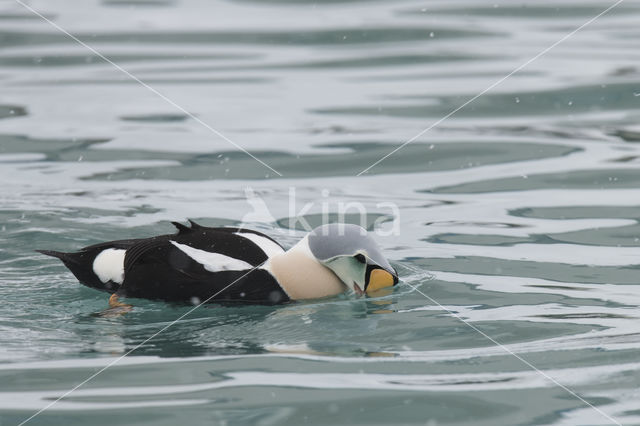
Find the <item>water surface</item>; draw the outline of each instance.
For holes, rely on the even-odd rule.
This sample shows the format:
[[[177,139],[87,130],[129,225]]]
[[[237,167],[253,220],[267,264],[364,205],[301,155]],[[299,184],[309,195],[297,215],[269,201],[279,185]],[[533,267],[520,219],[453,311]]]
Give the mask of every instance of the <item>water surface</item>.
[[[638,51],[640,7],[630,0],[622,4],[364,174],[358,173],[612,4],[600,1],[481,2],[477,1],[232,1],[110,0],[86,2],[35,1],[28,4],[184,109],[175,107],[12,0],[0,2],[0,338],[0,425],[16,425],[129,350],[140,348],[32,420],[29,425],[321,424],[378,425],[551,425],[640,423],[640,320],[640,224],[640,57]],[[113,319],[94,316],[106,307],[106,295],[80,286],[62,264],[33,252],[37,248],[71,250],[101,241],[171,232],[169,221],[191,218],[208,225],[250,224],[291,247],[305,232],[289,219],[299,213],[311,224],[321,223],[323,211],[337,219],[341,203],[356,202],[366,207],[366,224],[388,230],[396,218],[400,232],[376,237],[404,280],[390,295],[361,299],[345,296],[278,307],[202,307],[148,342],[148,338],[191,308],[135,299],[133,312]],[[277,175],[201,124],[205,122],[282,174]],[[355,209],[345,219],[360,220]]]

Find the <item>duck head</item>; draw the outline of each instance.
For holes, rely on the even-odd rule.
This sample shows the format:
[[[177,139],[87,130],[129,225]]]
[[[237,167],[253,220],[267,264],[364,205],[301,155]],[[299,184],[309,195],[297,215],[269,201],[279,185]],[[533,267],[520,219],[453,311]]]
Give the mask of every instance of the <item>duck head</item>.
[[[275,278],[292,300],[319,298],[339,294],[349,289],[359,295],[395,285],[398,281],[398,274],[381,252],[380,248],[361,226],[347,224],[328,224],[316,228],[286,252],[270,257],[265,267]]]
[[[398,274],[385,257],[377,243],[371,237],[364,228],[351,224],[336,223],[319,226],[309,233],[306,239],[310,251],[317,261],[332,271],[346,286],[357,294],[369,293],[387,287],[391,287],[398,283]]]

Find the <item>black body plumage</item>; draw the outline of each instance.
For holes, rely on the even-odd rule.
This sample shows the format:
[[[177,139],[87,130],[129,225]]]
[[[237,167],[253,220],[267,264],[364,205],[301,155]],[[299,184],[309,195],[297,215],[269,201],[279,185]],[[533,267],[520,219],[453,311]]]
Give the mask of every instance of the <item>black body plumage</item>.
[[[286,302],[290,299],[269,271],[258,268],[269,258],[263,247],[242,235],[249,233],[265,238],[278,245],[273,239],[259,232],[247,229],[220,227],[204,227],[192,222],[190,227],[174,222],[178,233],[147,238],[115,241],[88,246],[74,253],[68,253],[40,250],[41,253],[59,258],[82,284],[92,288],[123,296],[178,302],[212,302],[274,304]],[[108,249],[124,250],[124,279],[121,284],[113,281],[102,282],[94,268],[95,258]],[[216,256],[250,266],[244,269],[233,268],[216,270],[188,254],[193,249],[198,253]]]

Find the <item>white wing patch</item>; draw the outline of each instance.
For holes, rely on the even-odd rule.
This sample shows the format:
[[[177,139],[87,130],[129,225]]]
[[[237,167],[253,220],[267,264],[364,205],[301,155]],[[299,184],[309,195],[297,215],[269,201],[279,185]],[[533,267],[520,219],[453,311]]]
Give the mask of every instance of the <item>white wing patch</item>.
[[[207,271],[216,272],[234,270],[245,270],[253,268],[253,266],[247,262],[224,255],[194,248],[187,245],[181,244],[171,240],[171,243],[195,261],[201,264]]]
[[[122,285],[124,278],[124,262],[126,250],[109,248],[109,249],[104,250],[95,257],[92,267],[94,272],[97,275],[101,282],[105,283],[112,281]]]
[[[246,232],[236,232],[235,235],[238,235],[248,239],[255,243],[269,258],[273,256],[285,252],[279,245],[267,238],[254,233]]]

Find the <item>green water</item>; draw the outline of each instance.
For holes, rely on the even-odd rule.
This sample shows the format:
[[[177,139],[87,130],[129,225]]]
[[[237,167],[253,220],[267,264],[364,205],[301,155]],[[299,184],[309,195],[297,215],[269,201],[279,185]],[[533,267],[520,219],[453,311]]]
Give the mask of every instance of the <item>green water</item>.
[[[29,5],[145,83],[146,88],[13,0],[0,1],[0,415],[0,425],[133,425],[572,425],[640,424],[640,148],[640,4],[627,0],[362,175],[362,171],[614,3],[601,1],[482,2],[478,1],[185,1],[163,0],[32,1]],[[133,311],[121,317],[95,316],[107,306],[105,294],[80,286],[60,263],[33,252],[34,248],[72,250],[101,241],[171,232],[170,220],[196,219],[206,225],[247,224],[291,246],[305,234],[302,219],[312,225],[338,219],[347,202],[363,207],[364,216],[352,207],[343,220],[368,225],[403,279],[391,294],[362,299],[347,295],[277,307],[201,307],[172,325],[192,308],[132,299]],[[210,129],[215,129],[268,165],[261,164]]]

